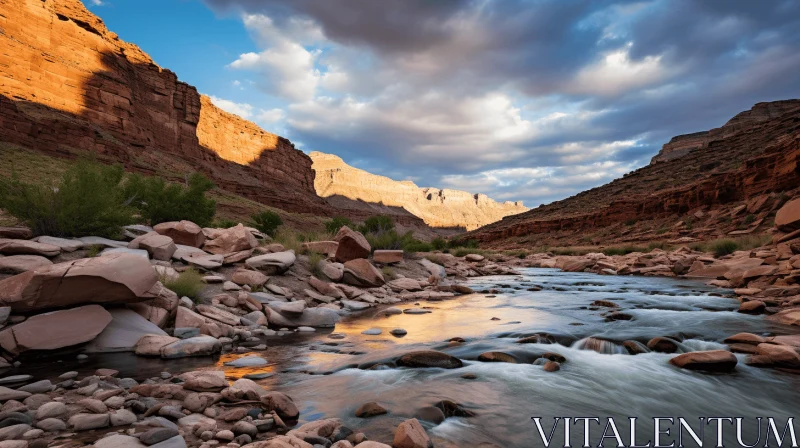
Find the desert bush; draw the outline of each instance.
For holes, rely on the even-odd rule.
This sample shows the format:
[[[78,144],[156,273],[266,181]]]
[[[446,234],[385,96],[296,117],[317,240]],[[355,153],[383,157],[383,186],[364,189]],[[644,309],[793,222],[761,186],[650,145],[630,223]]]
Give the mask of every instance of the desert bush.
[[[457,257],[463,257],[469,254],[481,254],[484,252],[479,249],[469,248],[461,247],[463,248],[458,248],[453,250],[452,254]]]
[[[431,247],[435,250],[444,250],[448,245],[448,241],[441,237],[435,237],[431,242]]]
[[[204,286],[201,274],[193,268],[188,268],[176,278],[171,279],[167,278],[163,278],[162,281],[165,287],[173,291],[180,297],[188,297],[195,301],[199,298],[199,295]]]
[[[418,240],[414,240],[407,243],[403,246],[403,250],[410,253],[413,252],[430,252],[436,248],[430,243]]]
[[[237,226],[239,222],[230,219],[224,218],[217,218],[212,222],[211,227],[221,229],[228,229]]]
[[[323,275],[321,263],[324,259],[323,255],[315,252],[310,252],[308,255],[309,271],[316,277],[320,279]]]
[[[86,250],[86,257],[89,258],[93,258],[99,256],[102,251],[103,251],[104,247],[105,246],[99,245],[90,245]]]
[[[185,185],[170,183],[159,177],[148,177],[136,174],[130,175],[124,186],[126,196],[133,199],[133,204],[150,224],[157,224],[162,222],[188,220],[204,227],[209,225],[216,211],[216,201],[206,198],[205,193],[214,188],[214,183],[200,173],[192,173],[187,179]]]
[[[396,275],[393,269],[389,266],[384,266],[382,269],[382,273],[385,279],[388,281],[394,280],[396,277]]]
[[[378,215],[367,218],[361,227],[360,225],[358,230],[365,235],[370,233],[375,234],[387,232],[394,230],[394,223],[389,216]]]
[[[59,181],[54,185],[29,184],[21,181],[13,173],[10,179],[0,179],[0,203],[6,211],[31,228],[36,235],[48,235],[62,237],[78,237],[92,235],[114,238],[121,236],[122,226],[133,223],[135,211],[122,186],[124,172],[122,166],[109,166],[85,159],[81,159],[64,173]]]
[[[637,252],[648,252],[648,249],[644,247],[634,246],[618,246],[616,247],[610,247],[602,249],[602,253],[608,256],[619,255],[626,255],[630,253]]]
[[[283,223],[281,218],[277,213],[266,210],[261,212],[251,215],[251,221],[250,225],[265,234],[274,237],[278,229]]]
[[[355,227],[353,223],[350,219],[341,216],[337,216],[330,219],[331,220],[326,221],[324,225],[327,233],[331,235],[335,235],[343,226],[347,226],[351,228],[351,229]]]
[[[711,246],[712,251],[716,257],[720,257],[731,254],[737,250],[739,246],[736,241],[729,239],[723,239],[714,242]]]
[[[366,238],[370,244],[372,250],[406,250],[406,248],[421,243],[413,237],[413,232],[410,231],[400,236],[394,229],[388,231],[384,231],[379,233],[369,233],[365,235]]]

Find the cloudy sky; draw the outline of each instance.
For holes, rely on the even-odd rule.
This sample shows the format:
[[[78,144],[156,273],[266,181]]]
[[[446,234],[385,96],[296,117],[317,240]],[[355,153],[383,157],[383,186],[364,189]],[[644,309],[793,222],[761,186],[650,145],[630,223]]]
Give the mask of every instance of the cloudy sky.
[[[532,208],[605,183],[645,164],[674,135],[716,127],[756,102],[800,97],[800,1],[676,0],[629,1],[573,0],[85,0],[88,6],[125,40],[137,43],[159,63],[212,97],[217,105],[291,139],[301,150],[335,153],[352,165],[400,180],[409,178],[419,185],[480,191],[497,200],[521,200]]]

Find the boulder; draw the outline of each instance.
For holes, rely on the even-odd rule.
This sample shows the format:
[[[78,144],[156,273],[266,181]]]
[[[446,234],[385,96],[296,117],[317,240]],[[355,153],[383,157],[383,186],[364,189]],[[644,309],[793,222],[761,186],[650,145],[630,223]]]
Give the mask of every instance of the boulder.
[[[343,291],[334,285],[330,283],[326,282],[320,280],[315,277],[311,276],[308,281],[309,285],[310,285],[321,294],[331,297],[341,299],[346,297]]]
[[[155,356],[153,357],[161,356],[161,349],[164,347],[180,340],[181,339],[166,335],[144,335],[137,342],[134,348],[136,355],[143,356]]]
[[[106,427],[110,425],[109,414],[91,414],[79,413],[81,414],[76,414],[69,418],[68,425],[77,431],[83,431],[102,428]]]
[[[87,303],[123,303],[140,301],[157,284],[158,276],[148,261],[136,256],[125,254],[115,254],[109,256],[81,259],[47,266],[20,274],[0,281],[0,305],[9,306],[16,312],[36,311],[51,308],[58,308]]]
[[[187,263],[204,269],[211,270],[216,269],[222,266],[224,261],[224,255],[213,255],[202,252],[190,252],[182,256],[181,260]]]
[[[120,253],[125,254],[137,256],[146,260],[150,261],[150,255],[146,250],[142,249],[116,248],[106,248],[100,252],[99,256],[103,257]]]
[[[404,250],[375,250],[373,254],[373,261],[377,263],[388,264],[394,263],[398,263],[403,261],[404,254]]]
[[[262,286],[270,279],[267,276],[260,272],[256,271],[240,269],[234,272],[232,276],[232,281],[239,285]]]
[[[363,259],[369,257],[371,250],[370,244],[362,234],[353,230],[346,226],[343,226],[336,235],[334,239],[338,244],[335,255],[336,260],[343,263],[356,259]]]
[[[163,308],[153,306],[143,303],[134,303],[132,304],[128,304],[127,307],[158,327],[161,328],[166,324],[169,316],[169,311]]]
[[[339,243],[335,241],[316,241],[310,242],[303,243],[302,248],[307,251],[326,255],[331,257],[335,256]]]
[[[77,239],[83,243],[83,248],[85,248],[93,246],[97,246],[105,248],[123,248],[128,246],[128,242],[122,241],[113,240],[106,238],[94,236],[88,236],[79,238]]]
[[[199,336],[176,341],[161,348],[161,357],[165,359],[170,359],[195,356],[207,356],[212,355],[221,351],[221,344],[216,338],[209,336]]]
[[[153,259],[165,261],[169,261],[173,255],[177,251],[177,247],[171,238],[157,233],[152,233],[138,238],[138,248],[145,250],[150,254]],[[131,249],[136,249],[137,247],[128,247]]]
[[[72,239],[59,238],[55,237],[47,236],[40,236],[35,239],[35,241],[41,243],[59,247],[63,252],[73,252],[85,246],[81,241]]]
[[[800,308],[789,308],[791,309],[786,309],[779,312],[766,318],[767,320],[783,324],[788,325],[800,326]]]
[[[112,315],[99,305],[89,305],[81,307],[35,315],[21,323],[5,329],[0,332],[0,346],[7,351],[16,354],[29,350],[51,350],[75,345],[91,341],[101,333],[112,320]]]
[[[205,243],[205,236],[200,226],[190,221],[183,220],[178,222],[167,222],[158,224],[153,227],[154,231],[170,238],[177,244],[199,248]]]
[[[464,366],[461,360],[450,355],[442,352],[431,350],[421,350],[408,353],[402,356],[396,361],[399,366],[418,368],[426,368],[430,367],[435,368],[454,369]]]
[[[761,367],[773,367],[793,369],[800,369],[800,355],[795,347],[784,345],[780,345],[768,343],[762,343],[757,346],[754,354],[748,357],[746,361],[746,364]]]
[[[0,254],[9,255],[36,255],[48,257],[53,257],[59,255],[61,251],[60,247],[48,244],[40,243],[29,240],[5,239],[0,239]]]
[[[766,307],[765,303],[761,301],[757,300],[752,300],[741,303],[738,313],[753,314],[761,314],[765,311]]]
[[[713,350],[711,351],[700,351],[685,353],[671,359],[670,363],[680,368],[715,372],[730,372],[734,370],[738,362],[736,356],[732,353],[725,350]]]
[[[271,310],[271,306],[265,309],[269,311],[267,316],[270,324],[280,327],[302,327],[325,328],[333,328],[341,318],[336,310],[321,307],[305,309],[300,316],[293,317]]]
[[[377,287],[385,284],[385,280],[381,272],[367,260],[363,258],[359,258],[350,260],[344,263],[344,271],[342,281],[353,286],[370,287]]]
[[[438,264],[434,263],[429,260],[423,258],[418,262],[429,271],[430,275],[437,279],[442,280],[446,279],[447,274],[446,273],[446,269],[442,266]]]
[[[291,398],[283,393],[271,391],[263,395],[260,399],[266,411],[275,411],[281,419],[292,420],[297,420],[299,415],[299,411]]]
[[[400,424],[395,431],[392,447],[395,448],[429,448],[433,446],[433,444],[422,426],[417,419],[410,419]]]
[[[125,352],[134,351],[139,340],[148,335],[168,336],[163,330],[134,311],[126,308],[116,308],[108,310],[112,317],[111,321],[101,333],[86,347],[85,352],[92,353]]]
[[[192,311],[185,307],[182,306],[177,308],[175,323],[175,328],[199,328],[206,323],[206,319],[202,316]]]
[[[394,291],[399,292],[404,290],[409,291],[421,291],[423,288],[419,281],[409,278],[399,278],[388,282],[387,285]]]
[[[781,207],[776,214],[775,219],[775,224],[780,231],[789,232],[795,230],[800,229],[800,198],[796,198],[788,202]]]
[[[202,370],[183,373],[178,377],[184,381],[183,386],[184,389],[197,392],[218,392],[227,387],[228,383],[226,379],[224,371],[214,370]]]
[[[259,245],[254,235],[249,231],[240,223],[236,226],[231,228],[222,230],[218,229],[214,234],[214,238],[203,245],[204,250],[213,254],[228,254],[253,249]]]
[[[197,305],[197,310],[201,315],[211,319],[228,325],[235,326],[240,324],[240,318],[237,316],[229,312],[211,305]]]
[[[245,262],[246,266],[252,269],[256,269],[267,273],[267,275],[272,275],[281,274],[290,268],[296,262],[296,255],[292,250],[267,254],[249,258]]]
[[[33,233],[30,228],[22,227],[0,227],[0,238],[11,239],[21,239],[25,240],[33,237]]]
[[[332,263],[321,261],[322,267],[322,273],[328,278],[333,281],[337,282],[341,280],[344,272],[344,265],[341,263]]]
[[[14,255],[0,258],[0,274],[17,274],[50,266],[54,264],[48,259],[38,255]]]
[[[477,254],[468,254],[465,256],[465,260],[471,262],[479,262],[484,261],[485,257],[483,255]]]

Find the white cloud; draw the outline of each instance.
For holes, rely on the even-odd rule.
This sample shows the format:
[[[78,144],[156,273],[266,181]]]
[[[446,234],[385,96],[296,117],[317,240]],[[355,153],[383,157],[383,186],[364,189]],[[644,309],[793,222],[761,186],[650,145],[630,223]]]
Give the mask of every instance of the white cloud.
[[[248,119],[252,118],[254,109],[252,105],[245,103],[238,103],[211,95],[209,97],[214,105],[228,112],[239,116],[242,118]]]
[[[255,117],[255,121],[262,123],[274,123],[283,120],[285,117],[285,113],[282,109],[274,108],[276,109],[265,110],[261,109]]]
[[[676,71],[665,66],[662,62],[663,56],[648,56],[639,61],[630,60],[630,52],[632,44],[629,43],[626,47],[604,54],[602,58],[596,62],[581,69],[566,87],[568,91],[575,93],[606,96],[619,94],[658,83],[672,76]]]
[[[96,6],[103,6],[105,3],[101,0],[91,0],[91,3]]]

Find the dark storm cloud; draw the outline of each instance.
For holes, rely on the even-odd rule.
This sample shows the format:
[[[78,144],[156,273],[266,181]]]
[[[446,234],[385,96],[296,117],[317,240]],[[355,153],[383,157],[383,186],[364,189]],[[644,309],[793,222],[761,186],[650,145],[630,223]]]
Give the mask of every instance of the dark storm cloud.
[[[315,47],[317,68],[329,63],[344,73],[339,85],[325,89],[321,80],[315,100],[287,104],[287,129],[305,148],[338,154],[347,161],[395,176],[413,178],[418,184],[473,188],[507,200],[517,191],[518,198],[534,203],[555,199],[610,180],[622,170],[640,167],[672,136],[721,126],[728,119],[757,102],[800,97],[800,1],[678,0],[609,1],[463,0],[431,1],[420,0],[205,0],[214,10],[266,15],[278,27],[300,17],[317,26],[327,41]],[[262,42],[266,51],[273,43]]]

